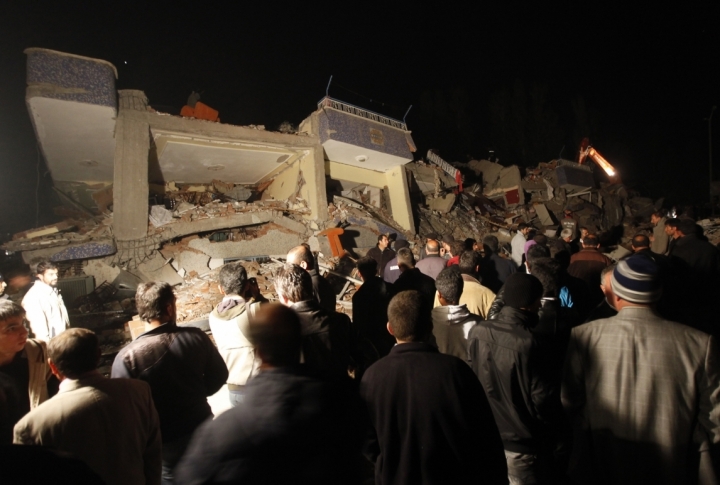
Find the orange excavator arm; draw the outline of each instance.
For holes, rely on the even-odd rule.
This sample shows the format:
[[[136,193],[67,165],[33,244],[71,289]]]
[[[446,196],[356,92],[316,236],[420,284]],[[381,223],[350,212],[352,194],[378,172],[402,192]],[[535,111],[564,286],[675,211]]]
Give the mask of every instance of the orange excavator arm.
[[[588,138],[584,138],[581,144],[577,163],[582,164],[585,159],[589,158],[605,171],[611,182],[616,183],[620,183],[620,178],[616,170],[597,150],[590,146]]]

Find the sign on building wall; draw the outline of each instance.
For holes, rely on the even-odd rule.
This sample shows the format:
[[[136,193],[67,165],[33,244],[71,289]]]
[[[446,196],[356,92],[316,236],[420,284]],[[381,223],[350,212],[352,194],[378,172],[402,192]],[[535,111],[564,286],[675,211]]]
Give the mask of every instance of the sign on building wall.
[[[383,146],[384,144],[384,136],[382,131],[377,129],[370,129],[370,134],[371,142],[376,145],[380,145]]]

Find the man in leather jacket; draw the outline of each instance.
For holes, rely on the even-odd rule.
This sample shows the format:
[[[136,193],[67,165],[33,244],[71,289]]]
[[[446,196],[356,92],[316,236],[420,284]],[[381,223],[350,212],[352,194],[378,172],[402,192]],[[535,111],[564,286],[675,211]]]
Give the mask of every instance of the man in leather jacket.
[[[537,315],[543,291],[542,284],[535,276],[516,272],[508,277],[505,286],[505,304],[496,320],[482,321],[470,330],[468,346],[468,361],[486,391],[504,445],[510,483],[543,483],[550,479],[554,462],[551,453],[558,440],[556,433],[562,429],[562,409],[559,397],[559,383],[549,375],[551,367],[542,346],[529,329],[537,324]]]

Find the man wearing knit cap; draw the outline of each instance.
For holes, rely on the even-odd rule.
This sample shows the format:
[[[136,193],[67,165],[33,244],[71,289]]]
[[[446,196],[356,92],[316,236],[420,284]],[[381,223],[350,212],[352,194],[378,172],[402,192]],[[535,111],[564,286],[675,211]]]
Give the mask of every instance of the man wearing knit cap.
[[[655,484],[704,483],[705,472],[713,469],[711,449],[720,441],[720,372],[718,348],[713,338],[701,331],[661,318],[653,308],[661,293],[657,266],[647,258],[633,256],[620,262],[613,272],[607,301],[619,311],[617,316],[584,324],[572,330],[565,364],[561,401],[574,422],[575,434],[569,476],[578,483]]]
[[[553,435],[559,429],[562,414],[558,385],[552,385],[548,375],[548,360],[530,329],[538,323],[537,313],[543,291],[542,283],[533,275],[522,273],[514,273],[507,278],[504,287],[505,305],[495,320],[480,322],[470,330],[468,346],[468,361],[486,391],[504,446],[508,470],[508,477],[511,484],[555,483],[550,471],[553,466],[551,455],[556,440]]]

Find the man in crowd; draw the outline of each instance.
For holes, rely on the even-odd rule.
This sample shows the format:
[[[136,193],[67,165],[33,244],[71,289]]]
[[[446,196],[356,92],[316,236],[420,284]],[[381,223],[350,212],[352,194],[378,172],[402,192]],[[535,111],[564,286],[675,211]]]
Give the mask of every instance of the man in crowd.
[[[9,299],[9,295],[6,294],[5,291],[7,287],[7,283],[6,283],[2,274],[0,274],[0,300],[5,300]]]
[[[195,429],[213,414],[206,398],[217,392],[228,379],[228,370],[221,356],[207,335],[199,329],[191,327],[179,327],[176,323],[176,300],[171,286],[163,281],[139,284],[136,294],[136,305],[140,318],[146,322],[146,331],[119,352],[112,366],[112,377],[133,378],[143,380],[150,385],[154,402],[159,416],[162,436],[162,471],[163,483],[172,483],[174,468],[186,448]]]
[[[430,332],[429,314],[423,313],[422,296],[416,291],[404,291],[393,297],[388,309],[388,329],[398,343],[385,358],[381,359],[368,369],[362,381],[361,394],[367,405],[371,422],[375,433],[367,447],[368,458],[375,463],[376,484],[380,485],[401,484],[436,484],[507,483],[506,470],[502,454],[502,444],[482,387],[466,363],[454,356],[439,353],[436,348],[424,342]]]
[[[496,295],[492,290],[485,286],[477,279],[480,271],[481,257],[476,251],[470,251],[462,254],[459,261],[458,269],[464,282],[464,287],[459,302],[461,305],[465,304],[470,312],[479,316],[483,319],[486,319]]]
[[[526,237],[532,228],[526,223],[520,223],[517,228],[517,232],[511,241],[511,256],[512,260],[519,269],[522,265],[525,245],[526,243]]]
[[[438,275],[446,266],[447,261],[440,256],[440,246],[437,240],[429,239],[425,247],[426,256],[424,258],[417,262],[416,266],[419,271],[435,280]]]
[[[57,380],[51,377],[51,371],[48,365],[47,347],[44,341],[28,339],[28,332],[24,324],[25,310],[17,303],[7,300],[0,300],[0,378],[2,378],[5,397],[4,402],[0,401],[0,407],[4,415],[0,421],[0,444],[8,444],[12,442],[12,428],[21,417],[37,407],[57,391]]]
[[[374,259],[375,259],[378,264],[378,275],[383,277],[384,273],[385,267],[389,261],[395,257],[395,251],[389,248],[389,241],[387,235],[381,233],[378,237],[376,247],[370,249],[366,254]]]
[[[453,268],[447,268],[441,272],[436,281],[438,305],[432,310],[432,332],[440,352],[446,354],[453,355],[463,360],[467,359],[467,336],[470,328],[483,319],[476,314],[470,312],[466,304],[461,304],[461,297],[464,293],[464,283],[462,275]]]
[[[668,246],[667,252],[664,254],[671,256],[673,252],[674,247],[680,235],[677,230],[679,219],[675,218],[670,219],[666,219],[664,229],[669,241]]]
[[[322,308],[329,312],[334,312],[336,309],[336,295],[330,283],[320,274],[315,266],[315,259],[308,245],[301,245],[294,248],[287,254],[287,263],[297,265],[304,269],[311,277],[314,296]]]
[[[58,335],[69,327],[69,317],[62,296],[57,288],[58,276],[58,267],[50,261],[43,261],[37,264],[36,271],[37,280],[23,298],[22,305],[25,309],[30,326],[35,338],[47,342],[53,337]]]
[[[513,261],[502,257],[499,253],[499,243],[497,237],[490,235],[486,235],[483,239],[484,256],[481,261],[480,268],[480,275],[482,279],[482,284],[490,289],[493,293],[497,293],[502,286],[509,275],[517,271],[517,269]]]
[[[398,263],[402,273],[394,285],[393,288],[394,295],[402,291],[413,290],[419,291],[423,297],[423,299],[428,316],[432,308],[435,296],[435,280],[421,272],[415,265],[414,255],[410,249],[406,248],[398,251]]]
[[[573,238],[571,229],[563,229],[560,234],[560,236],[555,242],[554,247],[551,251],[553,258],[559,253],[565,253],[559,259],[565,257],[569,260],[574,252],[572,244]]]
[[[33,410],[17,423],[14,430],[14,442],[18,444],[47,446],[79,457],[109,485],[142,484],[161,484],[161,442],[159,419],[153,403],[150,387],[147,383],[129,379],[107,379],[96,370],[101,355],[97,336],[90,329],[72,328],[52,339],[48,345],[49,365],[54,375],[61,381],[59,393]]]
[[[633,256],[618,263],[612,275],[609,301],[618,311],[617,316],[588,323],[573,329],[566,359],[561,400],[575,423],[575,437],[569,475],[579,483],[605,483],[622,484],[655,483],[659,484],[710,483],[698,480],[698,471],[709,460],[708,443],[717,443],[720,432],[720,403],[717,398],[720,391],[719,351],[713,337],[687,326],[661,319],[652,308],[662,292],[657,267],[650,259]]]
[[[561,218],[560,224],[563,229],[570,229],[572,234],[572,239],[578,238],[578,222],[574,219],[572,210],[568,209],[564,209],[564,216],[562,220]]]
[[[386,282],[391,284],[395,282],[399,277],[401,273],[397,262],[397,258],[396,256],[388,262],[385,267],[384,273],[382,277]],[[397,251],[403,248],[409,248],[410,246],[409,242],[405,239],[401,239],[396,241],[394,245],[395,251]]]
[[[665,230],[665,224],[667,219],[662,212],[658,211],[651,215],[651,222],[654,227],[652,236],[649,238],[652,244],[650,248],[652,252],[663,255],[667,253],[669,245],[669,237]]]
[[[599,250],[600,245],[597,236],[589,234],[581,240],[582,249],[571,257],[570,264],[567,270],[568,274],[584,281],[590,292],[590,307],[594,306],[598,304],[603,296],[599,288],[601,270],[612,263],[608,257],[602,254]]]
[[[236,406],[242,402],[245,386],[250,378],[256,374],[259,368],[260,361],[254,348],[247,338],[248,314],[256,311],[260,302],[255,300],[253,292],[260,297],[257,284],[253,285],[248,279],[246,270],[240,262],[232,262],[223,266],[218,275],[220,291],[223,295],[223,299],[213,310],[209,316],[209,325],[219,352],[225,362],[229,372],[227,384],[231,406]]]
[[[280,303],[293,309],[300,318],[302,334],[302,362],[312,370],[327,376],[345,378],[363,372],[364,359],[360,354],[360,332],[347,315],[335,312],[329,312],[321,308],[313,296],[310,276],[298,265],[286,264],[276,273],[275,286]]]
[[[353,323],[366,336],[376,349],[379,357],[385,357],[396,342],[386,330],[387,316],[387,309],[391,296],[391,287],[383,279],[377,276],[377,263],[373,258],[366,256],[357,261],[357,268],[363,282],[352,297],[353,308],[357,310],[353,314]]]
[[[538,324],[537,314],[544,288],[537,278],[529,274],[515,273],[509,277],[504,286],[505,305],[496,320],[481,322],[470,330],[468,348],[468,360],[486,392],[503,441],[510,483],[515,484],[553,483],[549,477],[552,466],[552,451],[556,443],[555,434],[560,429],[562,414],[558,386],[553,384],[549,374],[548,358],[530,330]]]
[[[260,373],[248,383],[243,405],[234,408],[207,422],[197,430],[185,456],[177,468],[176,484],[245,483],[283,484],[288,483],[328,485],[358,483],[359,474],[353,460],[360,450],[359,402],[337,384],[320,380],[307,374],[299,364],[303,337],[299,317],[290,309],[278,304],[262,305],[255,317],[249,319],[248,336],[262,361]]]

